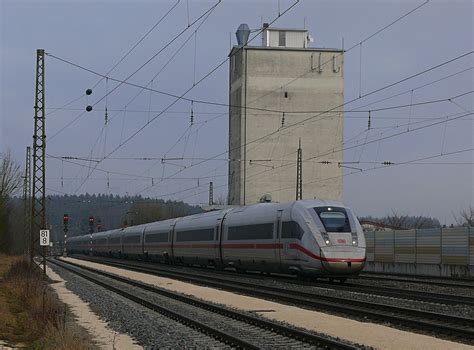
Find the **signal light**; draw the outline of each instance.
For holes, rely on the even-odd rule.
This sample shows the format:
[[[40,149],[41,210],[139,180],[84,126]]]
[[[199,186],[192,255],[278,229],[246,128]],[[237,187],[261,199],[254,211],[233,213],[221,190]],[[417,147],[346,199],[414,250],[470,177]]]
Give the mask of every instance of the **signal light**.
[[[69,218],[68,214],[64,214],[63,217],[63,224],[66,225],[68,224]]]
[[[95,217],[91,216],[89,218],[89,224],[93,224],[94,222],[94,218]]]

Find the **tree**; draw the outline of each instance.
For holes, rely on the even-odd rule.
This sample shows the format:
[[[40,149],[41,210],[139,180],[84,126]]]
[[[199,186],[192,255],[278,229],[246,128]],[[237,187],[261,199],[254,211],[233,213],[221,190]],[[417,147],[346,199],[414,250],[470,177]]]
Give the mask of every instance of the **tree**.
[[[401,215],[396,211],[392,209],[392,214],[381,218],[364,217],[358,218],[362,222],[366,222],[381,227],[385,227],[389,229],[395,230],[418,229],[422,229],[437,228],[441,227],[440,222],[435,218],[428,217],[424,216],[417,216]]]
[[[11,232],[9,232],[10,215],[11,215],[13,208],[10,201],[14,196],[20,192],[22,179],[21,177],[20,166],[11,156],[11,152],[9,150],[0,154],[0,252],[7,252],[10,250],[11,240]]]
[[[463,209],[458,216],[453,215],[457,225],[460,226],[470,226],[474,227],[474,208],[471,204],[467,209]]]
[[[16,161],[12,159],[10,150],[0,154],[0,162],[1,160],[0,169],[0,199],[7,200],[20,192],[22,180],[21,176],[20,165]]]
[[[216,205],[227,205],[227,198],[224,194],[220,194],[217,198],[215,202]]]

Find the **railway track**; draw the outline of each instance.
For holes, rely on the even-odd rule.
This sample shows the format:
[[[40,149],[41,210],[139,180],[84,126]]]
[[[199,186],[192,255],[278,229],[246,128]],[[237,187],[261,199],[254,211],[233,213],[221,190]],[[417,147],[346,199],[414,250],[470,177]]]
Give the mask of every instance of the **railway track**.
[[[426,276],[419,276],[397,275],[391,276],[374,274],[370,273],[371,274],[362,274],[352,279],[357,280],[382,281],[415,283],[419,284],[432,285],[446,287],[469,288],[474,288],[474,280],[441,278]]]
[[[455,316],[377,303],[324,295],[318,295],[313,293],[255,283],[251,283],[240,280],[236,284],[236,278],[224,277],[216,273],[211,276],[201,276],[185,272],[155,267],[151,268],[133,264],[100,259],[82,258],[82,259],[149,274],[176,279],[197,284],[259,297],[279,302],[287,303],[303,307],[334,312],[341,314],[354,316],[358,318],[367,318],[421,331],[451,339],[461,340],[470,344],[474,344],[474,319]],[[375,287],[370,287],[371,290],[379,290],[371,294],[388,292],[393,293],[393,291],[384,291]],[[440,297],[426,295],[424,301],[434,297],[439,302]],[[410,298],[417,297],[412,292]],[[349,286],[336,285],[344,288]],[[459,304],[460,297],[456,296]],[[402,296],[408,298],[407,293]],[[472,302],[471,298],[465,301]]]
[[[274,276],[272,275],[271,279],[277,278],[289,284],[291,289],[291,284],[313,287],[320,287],[373,295],[412,300],[450,305],[462,305],[474,306],[474,297],[467,296],[419,291],[371,285],[369,286],[347,283],[343,284],[335,282],[324,282],[320,280],[316,282],[301,281],[296,279],[291,279],[287,277]],[[80,256],[80,259],[95,262],[114,264],[114,266],[126,268],[133,267],[148,269],[152,272],[156,271],[165,273],[171,272],[184,277],[196,277],[197,273],[191,273],[174,269],[164,268],[159,267],[164,265],[153,266],[149,263],[131,262],[132,261],[125,262],[114,259],[94,258]],[[232,278],[241,277],[235,273],[222,271],[206,270],[203,277],[209,277],[212,272],[212,279],[215,274],[228,276]],[[266,276],[252,274],[245,274],[244,277],[261,281],[260,280]],[[150,272],[149,270],[139,272]]]
[[[48,262],[66,270],[119,295],[212,337],[232,347],[244,349],[258,349],[272,347],[296,348],[349,349],[358,349],[359,347],[327,337],[296,329],[241,312],[230,309],[164,289],[155,287],[144,283],[69,262],[59,261],[55,259],[48,259]]]

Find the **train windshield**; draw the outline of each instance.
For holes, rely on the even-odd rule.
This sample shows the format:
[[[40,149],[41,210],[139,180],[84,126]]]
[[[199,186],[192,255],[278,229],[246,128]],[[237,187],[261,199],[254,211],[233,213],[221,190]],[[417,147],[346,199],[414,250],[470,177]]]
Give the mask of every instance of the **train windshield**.
[[[324,226],[327,232],[351,232],[351,229],[348,217],[345,209],[337,207],[316,207],[312,209],[314,209]]]

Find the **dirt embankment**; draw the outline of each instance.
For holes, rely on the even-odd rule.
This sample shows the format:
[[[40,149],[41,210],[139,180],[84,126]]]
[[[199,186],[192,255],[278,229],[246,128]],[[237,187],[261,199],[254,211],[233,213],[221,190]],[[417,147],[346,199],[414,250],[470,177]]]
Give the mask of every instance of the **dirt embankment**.
[[[42,270],[32,268],[27,260],[21,257],[15,257],[0,255],[0,342],[7,346],[48,349],[90,349],[96,347],[89,340],[88,334],[81,327],[77,327],[66,306],[58,300],[56,294],[51,289],[43,278]]]

